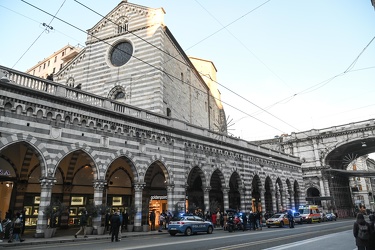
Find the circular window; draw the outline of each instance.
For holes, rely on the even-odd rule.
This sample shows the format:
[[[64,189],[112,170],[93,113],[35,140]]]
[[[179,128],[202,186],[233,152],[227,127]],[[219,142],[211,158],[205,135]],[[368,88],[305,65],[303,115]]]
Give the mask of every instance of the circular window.
[[[116,45],[115,45],[111,52],[110,57],[111,64],[118,67],[123,65],[129,61],[133,53],[133,48],[130,42],[122,42]]]

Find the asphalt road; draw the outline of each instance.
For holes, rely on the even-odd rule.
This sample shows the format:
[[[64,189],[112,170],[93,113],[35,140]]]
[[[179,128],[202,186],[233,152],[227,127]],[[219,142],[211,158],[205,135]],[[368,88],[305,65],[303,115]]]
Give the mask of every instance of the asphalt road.
[[[58,243],[43,245],[17,246],[17,249],[49,249],[70,250],[72,249],[89,250],[124,249],[122,250],[133,249],[158,249],[162,250],[171,249],[185,250],[196,249],[218,250],[241,249],[249,249],[253,250],[260,249],[267,249],[271,250],[282,249],[302,249],[306,250],[313,249],[324,249],[351,250],[356,249],[354,238],[352,234],[352,227],[354,220],[339,220],[335,222],[329,222],[298,225],[292,229],[287,227],[281,228],[265,228],[261,231],[240,231],[231,233],[221,230],[215,230],[213,234],[201,234],[189,236],[180,235],[172,236],[166,234],[149,236],[124,238],[119,242],[109,242],[108,239],[91,241]]]

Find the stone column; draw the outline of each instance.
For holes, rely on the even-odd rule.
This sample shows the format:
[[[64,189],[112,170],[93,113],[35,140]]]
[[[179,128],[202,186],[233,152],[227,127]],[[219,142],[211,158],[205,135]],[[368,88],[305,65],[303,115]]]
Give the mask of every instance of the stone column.
[[[206,211],[210,211],[210,204],[209,197],[209,193],[211,189],[211,188],[212,187],[209,186],[205,187],[203,191],[204,193],[204,203],[206,210]]]
[[[103,203],[103,191],[105,187],[106,183],[106,181],[104,180],[96,180],[93,182],[94,192],[94,204],[95,206],[102,205]],[[97,227],[101,226],[101,214],[100,214],[95,218],[93,218],[93,226]]]
[[[44,231],[48,225],[48,221],[47,217],[44,212],[45,208],[51,203],[52,188],[56,180],[54,177],[42,177],[40,180],[41,186],[40,201],[38,213],[38,218],[35,237],[37,238],[42,237],[44,237]]]
[[[142,228],[142,197],[143,189],[145,186],[145,184],[143,183],[136,183],[135,185],[134,183],[135,199],[135,203],[134,201],[135,209],[134,227],[134,231],[138,232],[143,231]]]
[[[299,209],[295,206],[294,197],[294,191],[290,190],[289,189],[290,204],[290,209],[294,210],[298,210]]]
[[[287,203],[286,191],[284,190],[280,190],[281,205],[284,211],[285,210],[288,208]]]
[[[224,203],[223,205],[224,209],[223,213],[224,212],[228,209],[229,209],[229,196],[228,194],[230,190],[229,188],[225,187],[226,188],[222,188],[223,197],[223,201]],[[242,194],[241,196],[241,205],[242,203]]]
[[[168,185],[167,186],[167,210],[171,212],[173,212],[174,211],[174,207],[175,205],[173,201],[173,197],[174,185],[170,185],[172,184]]]
[[[259,190],[260,194],[261,198],[260,196],[261,202],[262,214],[263,216],[266,211],[265,205],[265,191],[263,190]]]
[[[273,212],[276,213],[277,211],[277,204],[276,193],[275,191],[271,191],[272,203],[273,208]]]

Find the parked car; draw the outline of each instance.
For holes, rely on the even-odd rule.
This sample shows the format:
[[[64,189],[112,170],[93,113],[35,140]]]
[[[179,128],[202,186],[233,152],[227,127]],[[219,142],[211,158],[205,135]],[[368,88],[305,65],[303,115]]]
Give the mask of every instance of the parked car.
[[[302,218],[299,212],[294,212],[293,214],[295,223],[302,224],[303,220],[302,222]]]
[[[271,226],[275,226],[282,227],[285,225],[289,225],[289,221],[286,213],[276,213],[278,214],[274,214],[273,216],[266,220],[266,224],[269,229]]]
[[[169,232],[171,236],[175,236],[177,233],[181,233],[187,235],[195,234],[199,232],[205,232],[209,234],[212,234],[214,227],[213,223],[209,221],[205,221],[205,220],[197,216],[191,215],[183,215],[179,217],[175,217],[169,222],[168,227],[168,232]]]
[[[336,221],[337,219],[336,215],[333,213],[327,213],[326,216],[326,220],[329,221],[334,221],[332,220]]]

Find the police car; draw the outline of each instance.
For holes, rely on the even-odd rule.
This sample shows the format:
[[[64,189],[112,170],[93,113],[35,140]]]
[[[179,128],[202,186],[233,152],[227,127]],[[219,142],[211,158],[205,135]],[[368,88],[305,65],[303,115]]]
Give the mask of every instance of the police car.
[[[168,231],[171,236],[175,236],[177,233],[181,233],[187,235],[195,234],[199,232],[205,232],[209,234],[212,234],[214,228],[213,224],[209,221],[205,221],[205,220],[197,216],[193,215],[183,215],[176,217],[171,220],[168,225]]]

